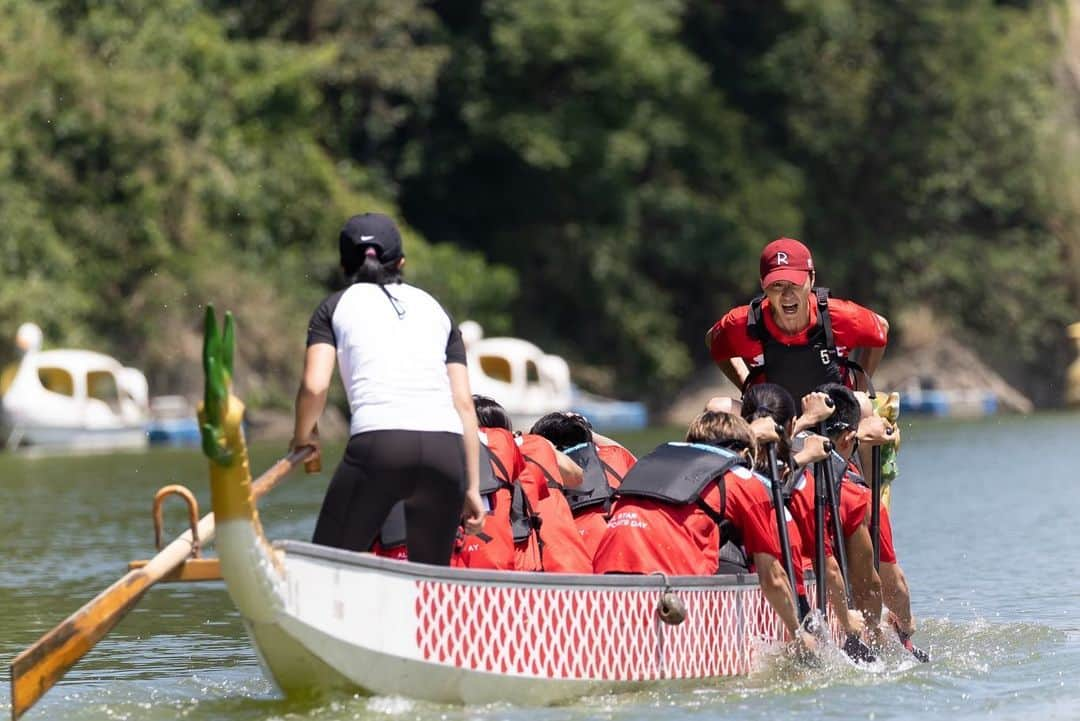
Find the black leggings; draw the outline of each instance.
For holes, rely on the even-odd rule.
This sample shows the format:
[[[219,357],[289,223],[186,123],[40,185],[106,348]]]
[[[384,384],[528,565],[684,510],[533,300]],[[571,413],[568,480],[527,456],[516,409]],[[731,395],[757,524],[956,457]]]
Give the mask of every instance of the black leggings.
[[[408,556],[410,561],[445,566],[449,564],[453,545],[460,522],[467,483],[462,435],[452,433],[397,430],[381,430],[357,434],[350,439],[343,458],[329,485],[314,532],[313,543],[359,551],[368,551],[394,504],[404,500]]]

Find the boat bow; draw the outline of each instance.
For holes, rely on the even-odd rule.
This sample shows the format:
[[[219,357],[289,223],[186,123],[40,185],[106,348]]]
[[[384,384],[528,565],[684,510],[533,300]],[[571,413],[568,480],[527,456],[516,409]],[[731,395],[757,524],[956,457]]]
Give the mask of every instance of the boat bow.
[[[258,623],[273,623],[283,607],[285,590],[283,569],[263,532],[254,498],[248,454],[242,426],[244,404],[231,393],[234,337],[232,315],[227,313],[222,331],[218,331],[213,308],[208,307],[204,342],[205,398],[199,409],[199,419],[203,442],[203,449],[209,460],[212,505],[217,529],[216,548],[229,595],[245,620]]]

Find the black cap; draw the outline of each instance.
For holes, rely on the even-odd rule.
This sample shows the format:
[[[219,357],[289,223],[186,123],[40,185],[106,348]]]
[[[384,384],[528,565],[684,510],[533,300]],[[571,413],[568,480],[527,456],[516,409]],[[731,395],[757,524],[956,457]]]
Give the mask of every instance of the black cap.
[[[354,268],[362,263],[367,247],[375,247],[380,262],[385,264],[404,257],[401,235],[394,221],[386,215],[378,213],[364,213],[350,218],[340,231],[339,242],[341,264],[349,268]]]

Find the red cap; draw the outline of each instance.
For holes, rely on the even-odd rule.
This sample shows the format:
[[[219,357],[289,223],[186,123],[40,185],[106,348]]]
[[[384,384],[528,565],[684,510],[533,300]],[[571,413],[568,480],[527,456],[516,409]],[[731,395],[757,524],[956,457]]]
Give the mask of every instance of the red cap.
[[[813,269],[812,257],[808,248],[797,240],[782,237],[771,242],[763,250],[760,257],[759,266],[762,288],[778,281],[788,281],[798,284],[802,284]]]

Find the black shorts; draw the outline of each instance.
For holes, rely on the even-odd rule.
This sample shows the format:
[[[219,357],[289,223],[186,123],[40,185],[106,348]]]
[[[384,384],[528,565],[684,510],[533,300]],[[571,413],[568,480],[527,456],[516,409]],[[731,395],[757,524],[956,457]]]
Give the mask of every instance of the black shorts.
[[[404,501],[405,509],[408,557],[410,561],[448,566],[462,512],[467,483],[462,435],[454,433],[400,430],[381,430],[357,434],[350,439],[343,458],[329,485],[314,532],[313,542],[357,551],[369,550],[390,510],[398,501]]]

